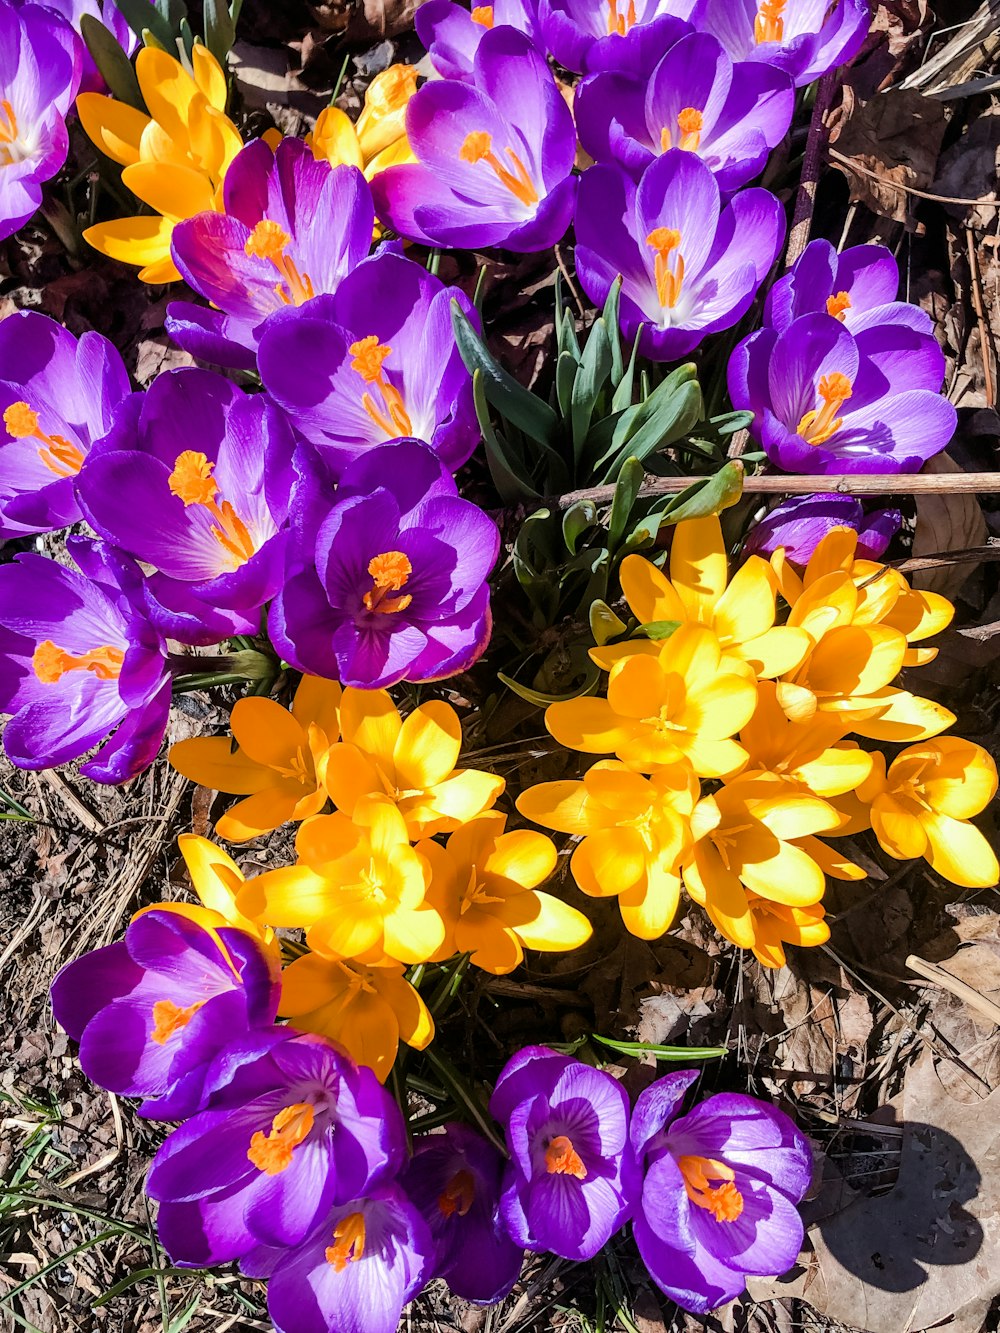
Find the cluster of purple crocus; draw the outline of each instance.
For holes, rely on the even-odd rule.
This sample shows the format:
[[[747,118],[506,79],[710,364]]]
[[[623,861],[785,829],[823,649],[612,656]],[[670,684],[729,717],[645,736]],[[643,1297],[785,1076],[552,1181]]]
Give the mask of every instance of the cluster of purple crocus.
[[[803,1236],[797,1205],[811,1182],[809,1143],[785,1114],[748,1096],[722,1093],[682,1110],[696,1071],[674,1073],[646,1087],[632,1109],[622,1085],[606,1072],[540,1045],[523,1048],[508,1061],[496,1083],[489,1109],[506,1137],[506,1154],[479,1131],[457,1122],[415,1139],[410,1153],[401,1109],[369,1069],[356,1066],[332,1041],[276,1024],[281,985],[276,953],[246,932],[225,926],[206,928],[176,913],[151,908],[133,919],[123,940],[64,966],[51,986],[55,1018],[78,1043],[81,1066],[91,1079],[116,1093],[141,1098],[140,1115],[176,1122],[152,1162],[145,1188],[158,1205],[157,1230],[173,1263],[194,1268],[236,1261],[247,1276],[268,1278],[268,1308],[278,1333],[326,1333],[329,1329],[395,1333],[403,1306],[433,1277],[443,1277],[458,1296],[482,1304],[494,1304],[512,1291],[527,1249],[576,1261],[590,1258],[629,1222],[646,1268],[664,1292],[687,1309],[704,1313],[742,1292],[747,1274],[781,1274],[795,1261]]]

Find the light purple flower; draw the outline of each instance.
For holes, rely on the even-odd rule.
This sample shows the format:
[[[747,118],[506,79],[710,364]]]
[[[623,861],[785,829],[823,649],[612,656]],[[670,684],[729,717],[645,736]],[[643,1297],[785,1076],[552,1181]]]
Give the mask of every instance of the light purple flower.
[[[450,304],[455,299],[476,326],[479,315],[461,290],[447,286],[425,269],[387,245],[373,258],[360,264],[343,282],[335,295],[316,300],[306,309],[273,316],[262,339],[259,357],[261,377],[271,397],[283,409],[299,436],[316,446],[334,474],[374,446],[402,437],[422,439],[450,471],[455,471],[469,458],[481,437],[473,402],[472,379],[461,358],[454,335]]]
[[[621,1085],[607,1073],[540,1046],[528,1046],[517,1053],[502,1070],[490,1102],[490,1113],[503,1125],[510,1154],[501,1202],[501,1215],[510,1237],[528,1250],[552,1252],[571,1261],[591,1258],[630,1217],[636,1183],[636,1165],[628,1139],[629,1101]]]
[[[541,46],[537,17],[537,0],[497,0],[493,5],[475,6],[470,10],[450,0],[425,0],[415,12],[414,21],[418,37],[428,52],[434,68],[442,77],[471,81],[476,51],[485,32],[497,26],[510,26],[526,34],[537,48]]]
[[[269,1035],[232,1046],[210,1068],[202,1088],[206,1108],[173,1132],[156,1154],[147,1179],[146,1192],[160,1203],[157,1230],[174,1263],[205,1266],[228,1262],[261,1245],[298,1246],[332,1205],[351,1200],[397,1172],[405,1157],[406,1137],[400,1110],[369,1069],[358,1067],[324,1038],[278,1029],[289,1038],[275,1044]]]
[[[696,7],[696,0],[539,0],[539,24],[545,48],[566,68],[575,72],[592,72],[597,69],[629,71],[639,62],[646,62],[652,50],[664,51],[690,28],[682,21],[690,18]]]
[[[805,567],[820,542],[833,528],[853,528],[858,534],[857,554],[860,559],[878,560],[901,527],[902,515],[898,509],[883,509],[866,516],[860,501],[848,495],[835,493],[819,493],[792,497],[779,504],[754,525],[744,542],[744,555],[754,554],[768,556],[781,547],[790,563]]]
[[[17,311],[0,323],[0,504],[0,533],[8,536],[62,529],[82,518],[75,494],[75,479],[92,445],[110,431],[114,410],[130,391],[129,378],[117,349],[105,338],[90,330],[78,339],[55,321],[34,311]]]
[[[921,333],[932,333],[932,320],[920,307],[898,300],[899,274],[895,258],[886,247],[879,245],[852,246],[839,254],[827,240],[818,239],[811,242],[789,271],[773,285],[766,299],[763,324],[783,331],[796,319],[807,314],[825,312],[837,319],[853,334],[884,323],[903,323]]]
[[[455,1296],[482,1304],[492,1304],[503,1299],[512,1289],[522,1268],[523,1250],[504,1233],[499,1216],[499,1204],[505,1160],[493,1145],[470,1127],[452,1122],[441,1132],[417,1138],[413,1157],[403,1176],[403,1186],[426,1220],[437,1251],[433,1276],[444,1277]]]
[[[649,53],[649,63],[632,62],[627,70],[595,73],[577,85],[574,110],[581,145],[598,162],[617,162],[637,180],[653,159],[675,147],[699,156],[712,171],[724,195],[745,184],[762,170],[769,154],[787,132],[794,109],[794,89],[787,75],[764,64],[734,64],[717,39],[708,34],[687,32],[664,51],[659,45]]]
[[[42,202],[42,184],[56,174],[66,160],[68,141],[65,118],[77,93],[82,63],[82,43],[62,17],[43,6],[30,4],[18,9],[6,0],[0,0],[0,240],[6,239],[32,217]]]
[[[526,36],[507,26],[485,32],[475,53],[472,82],[431,80],[410,101],[406,113],[407,135],[419,163],[389,167],[374,178],[372,187],[377,215],[402,236],[428,244],[472,249],[500,245],[521,253],[546,249],[561,239],[571,219],[576,186],[572,173],[576,154],[576,136],[572,116],[545,61]]]
[[[956,409],[939,393],[945,370],[944,356],[933,337],[898,323],[876,325],[853,335],[839,320],[826,313],[803,315],[780,333],[772,327],[759,330],[736,347],[728,367],[729,392],[735,407],[755,413],[750,429],[773,463],[786,471],[812,473],[877,473],[912,472],[946,447],[956,428]]]
[[[851,60],[860,48],[867,34],[871,20],[870,0],[836,0],[831,7],[830,0],[699,0],[690,18],[695,26],[716,36],[725,45],[733,59],[761,61],[787,71],[798,87],[805,86],[829,71]]]
[[[484,650],[491,630],[487,578],[499,550],[499,534],[493,521],[478,506],[459,498],[453,479],[428,447],[415,440],[403,440],[371,448],[343,472],[336,494],[322,464],[302,445],[296,462],[299,478],[293,503],[288,578],[272,605],[268,629],[275,647],[298,669],[358,688],[384,688],[403,679],[418,681],[442,678],[466,669]]]
[[[197,357],[221,365],[254,370],[259,339],[270,315],[305,304],[320,294],[334,292],[345,277],[369,254],[375,214],[367,181],[355,166],[336,166],[315,158],[303,140],[285,137],[274,151],[261,139],[244,146],[228,169],[224,185],[224,212],[205,212],[178,224],[172,233],[173,260],[190,286],[216,309],[175,301],[168,307],[166,327],[174,341]]]
[[[280,974],[276,958],[248,933],[226,927],[208,931],[176,913],[151,910],[134,917],[123,940],[92,952],[62,967],[51,987],[51,1000],[57,1021],[80,1044],[79,1061],[89,1079],[118,1094],[144,1098],[139,1114],[149,1118],[179,1119],[198,1111],[203,1103],[203,1087],[212,1061],[253,1029],[273,1025],[280,992]],[[277,1040],[284,1036],[282,1029],[273,1029]]]
[[[665,1294],[687,1310],[703,1315],[744,1291],[746,1275],[780,1275],[793,1265],[801,1247],[804,1229],[796,1207],[811,1183],[812,1163],[808,1141],[786,1115],[767,1104],[740,1094],[720,1094],[707,1099],[679,1117],[686,1091],[697,1077],[696,1071],[681,1071],[659,1079],[639,1096],[631,1118],[631,1144],[643,1170],[643,1183],[632,1227],[637,1245],[651,1276]]]
[[[396,1333],[404,1306],[419,1293],[430,1276],[434,1245],[420,1212],[396,1184],[384,1184],[351,1201],[334,1206],[305,1241],[293,1251],[264,1246],[243,1258],[240,1267],[247,1276],[268,1278],[268,1311],[278,1333]]]
[[[149,620],[142,572],[132,560],[99,542],[72,537],[65,543],[80,572],[36,554],[25,554],[0,569],[0,712],[14,714],[4,727],[4,747],[10,762],[33,771],[75,761],[100,744],[97,754],[81,766],[81,773],[97,782],[121,784],[151,764],[162,741],[170,706],[171,686],[165,641]]]
[[[603,305],[617,276],[623,276],[619,318],[626,337],[633,338],[641,325],[640,352],[654,360],[673,360],[694,350],[709,333],[732,326],[746,312],[779,251],[785,232],[784,214],[775,196],[760,188],[741,190],[729,204],[721,208],[719,187],[710,169],[695,154],[674,148],[651,163],[637,185],[617,166],[595,166],[583,174],[576,212],[576,269],[585,292],[599,306]]]
[[[123,17],[114,0],[41,0],[45,7],[61,15],[78,35],[82,35],[81,20],[85,15],[96,19],[106,27],[127,56],[132,57],[139,44],[139,38]],[[79,91],[108,92],[107,87],[86,47],[82,49],[82,69]]]
[[[94,528],[108,540],[158,571],[150,578],[151,610],[164,631],[184,642],[211,643],[228,633],[255,633],[259,628],[258,609],[277,592],[283,577],[293,444],[290,429],[277,409],[260,395],[249,397],[229,381],[204,369],[185,368],[161,373],[144,395],[131,398],[100,447],[91,453],[77,481],[80,504]]]

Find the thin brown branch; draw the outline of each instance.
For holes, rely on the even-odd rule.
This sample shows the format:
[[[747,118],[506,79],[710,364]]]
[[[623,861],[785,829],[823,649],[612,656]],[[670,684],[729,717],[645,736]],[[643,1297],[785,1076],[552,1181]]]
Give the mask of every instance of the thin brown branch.
[[[830,108],[838,83],[836,70],[832,70],[822,77],[818,87],[810,125],[785,261],[786,269],[790,268],[806,248],[810,235],[816,192],[823,165],[823,150],[825,142],[825,117]]]
[[[1000,208],[1000,199],[975,199],[940,195],[935,193],[924,191],[900,181],[891,180],[892,188],[917,197],[939,203],[968,207]],[[830,158],[846,166],[849,170],[884,183],[884,178],[877,173],[831,147],[827,150]]]

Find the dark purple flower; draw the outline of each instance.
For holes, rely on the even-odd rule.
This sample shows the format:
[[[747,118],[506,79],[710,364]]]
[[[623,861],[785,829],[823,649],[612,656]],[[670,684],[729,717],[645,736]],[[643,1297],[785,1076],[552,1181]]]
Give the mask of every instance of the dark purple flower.
[[[298,1246],[332,1205],[351,1200],[397,1172],[405,1157],[406,1135],[399,1108],[369,1069],[358,1067],[323,1037],[291,1033],[288,1040],[245,1043],[241,1053],[229,1048],[207,1075],[202,1092],[208,1107],[171,1133],[154,1158],[147,1181],[147,1194],[159,1201],[158,1230],[165,1247],[175,1263],[203,1266],[229,1262],[259,1245]]]
[[[414,20],[418,36],[428,52],[435,70],[445,78],[472,81],[475,53],[485,32],[497,26],[510,26],[526,34],[537,48],[541,46],[537,17],[537,0],[497,0],[493,5],[475,6],[470,10],[450,0],[426,0],[417,9]]]
[[[372,187],[377,215],[403,237],[431,244],[471,249],[499,245],[521,252],[544,250],[560,240],[571,220],[576,183],[572,175],[576,151],[576,135],[571,114],[544,59],[525,35],[509,27],[496,27],[484,34],[475,53],[472,81],[431,80],[410,101],[406,114],[407,135],[419,163],[389,167],[374,178]]]
[[[838,66],[851,60],[860,48],[868,32],[871,16],[869,0],[836,0],[832,7],[829,0],[698,0],[691,17],[694,25],[717,36],[735,60],[761,61],[788,71],[798,88],[807,85]]]
[[[131,389],[121,355],[109,341],[96,332],[85,332],[79,340],[55,321],[37,312],[18,311],[0,322],[0,414],[0,533],[7,535],[48,531],[72,525],[82,517],[75,495],[75,479],[92,444],[104,437],[111,427],[114,410]]]
[[[460,1123],[449,1123],[443,1131],[416,1139],[413,1158],[402,1177],[403,1186],[426,1220],[437,1252],[433,1275],[444,1278],[455,1295],[480,1304],[492,1304],[506,1297],[518,1278],[524,1251],[504,1233],[498,1213],[505,1159],[482,1135]]]
[[[687,32],[665,51],[660,46],[650,51],[649,64],[631,63],[627,70],[594,73],[577,86],[574,110],[582,147],[598,162],[617,162],[637,180],[653,159],[675,147],[699,156],[712,171],[722,193],[730,193],[762,171],[770,151],[786,134],[794,108],[794,89],[787,75],[764,64],[734,64],[718,40],[709,34]]]
[[[710,169],[695,154],[675,148],[653,161],[637,184],[617,166],[594,166],[581,179],[576,215],[576,264],[580,282],[590,299],[602,306],[616,278],[621,275],[620,323],[627,338],[633,338],[641,325],[640,352],[654,360],[672,360],[691,352],[711,332],[730,327],[745,313],[777,255],[785,233],[784,215],[778,200],[765,189],[741,190],[729,204],[721,208],[719,187]]]
[[[566,68],[575,72],[592,72],[597,69],[628,71],[647,59],[651,50],[658,48],[661,53],[691,27],[681,21],[689,19],[696,7],[696,0],[539,0],[539,24],[544,47]]]
[[[158,571],[149,581],[153,614],[166,633],[185,642],[212,643],[230,633],[253,633],[259,629],[258,609],[279,589],[283,577],[293,444],[290,429],[277,409],[260,395],[249,397],[232,383],[206,370],[187,368],[161,373],[145,393],[132,398],[99,448],[90,454],[77,482],[80,504],[92,525],[105,538]]]
[[[803,1226],[796,1207],[811,1183],[812,1163],[808,1141],[786,1115],[767,1104],[740,1094],[721,1094],[709,1098],[678,1119],[686,1091],[698,1076],[696,1071],[681,1071],[659,1079],[641,1094],[632,1113],[631,1144],[643,1170],[643,1184],[632,1227],[637,1245],[651,1276],[664,1293],[688,1311],[704,1314],[744,1291],[746,1275],[781,1275],[794,1263],[802,1244]]]
[[[899,275],[895,258],[886,247],[879,245],[852,246],[839,254],[827,240],[818,239],[811,242],[789,271],[773,285],[766,299],[763,323],[782,332],[796,319],[807,314],[825,312],[837,319],[854,335],[879,324],[903,323],[919,332],[932,333],[931,318],[917,306],[897,300]]]
[[[786,471],[810,473],[885,473],[917,471],[925,460],[945,449],[954,432],[957,418],[954,407],[939,393],[945,370],[944,356],[933,337],[900,323],[876,325],[853,335],[840,321],[826,313],[802,315],[780,333],[774,328],[761,329],[736,346],[728,367],[729,392],[735,407],[755,412],[750,432],[762,445],[771,461]]]
[[[502,1070],[490,1102],[490,1113],[503,1125],[511,1158],[506,1170],[500,1211],[507,1231],[517,1243],[532,1251],[548,1251],[570,1260],[590,1259],[630,1217],[632,1197],[637,1186],[635,1161],[628,1140],[629,1101],[620,1084],[607,1073],[540,1046],[528,1046],[516,1054]]]
[[[466,669],[485,649],[491,626],[487,578],[499,550],[499,534],[493,521],[477,506],[458,497],[453,479],[428,447],[413,439],[373,447],[345,469],[334,499],[332,483],[304,445],[296,461],[300,476],[293,508],[288,577],[271,610],[269,626],[273,644],[296,668],[359,688],[382,688],[404,679],[418,681],[442,678]]]
[[[8,758],[19,767],[35,770],[59,765],[79,758],[100,744],[102,748],[79,770],[94,781],[121,784],[151,764],[162,741],[170,706],[171,686],[165,641],[147,617],[143,573],[131,559],[99,542],[72,537],[65,543],[80,572],[38,555],[26,553],[0,569],[0,712],[13,714],[4,728],[3,742]]]
[[[472,453],[480,438],[470,377],[455,342],[450,305],[454,299],[476,325],[479,319],[469,299],[387,245],[375,257],[360,264],[343,282],[335,295],[315,300],[308,309],[273,316],[261,342],[259,364],[264,384],[300,436],[315,445],[334,474],[372,447],[400,437],[422,439],[450,471],[456,471]]]
[[[264,1246],[243,1258],[240,1269],[249,1277],[268,1277],[268,1311],[278,1333],[396,1333],[404,1306],[419,1293],[430,1276],[434,1245],[420,1212],[396,1184],[384,1184],[351,1201],[334,1206],[305,1241],[292,1251]]]
[[[858,533],[857,555],[859,559],[878,560],[901,527],[902,515],[898,509],[883,509],[866,516],[860,501],[848,495],[835,493],[819,493],[792,497],[779,504],[754,525],[743,544],[744,554],[768,556],[781,546],[789,562],[805,567],[821,540],[834,528],[852,528]]]
[[[0,0],[0,240],[5,240],[33,216],[42,201],[42,184],[56,174],[67,158],[68,142],[65,119],[78,90],[82,62],[82,43],[62,17],[46,7],[32,3],[19,8],[5,0]]]
[[[189,285],[216,308],[175,301],[168,307],[166,327],[174,341],[197,357],[222,365],[253,370],[261,333],[270,316],[336,290],[341,281],[369,254],[374,216],[370,190],[360,171],[352,166],[331,167],[325,160],[317,160],[303,140],[285,137],[274,151],[264,140],[254,140],[237,155],[225,176],[223,212],[203,212],[175,226],[172,237],[172,258]]]
[[[51,1000],[57,1021],[80,1044],[79,1061],[89,1079],[118,1094],[144,1098],[139,1114],[150,1118],[178,1119],[195,1113],[203,1103],[203,1087],[211,1062],[252,1029],[273,1024],[281,991],[277,959],[248,933],[226,927],[207,931],[180,914],[151,910],[134,917],[123,940],[87,954],[61,968],[51,987]]]

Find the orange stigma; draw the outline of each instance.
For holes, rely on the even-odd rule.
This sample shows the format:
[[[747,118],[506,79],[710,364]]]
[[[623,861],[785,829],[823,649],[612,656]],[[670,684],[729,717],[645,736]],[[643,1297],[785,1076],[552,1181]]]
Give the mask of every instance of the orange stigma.
[[[314,1110],[310,1103],[295,1103],[281,1109],[273,1119],[270,1131],[266,1134],[261,1131],[254,1132],[247,1154],[249,1161],[259,1170],[269,1175],[278,1175],[291,1164],[294,1149],[306,1139],[314,1124]]]
[[[284,252],[292,237],[277,223],[268,219],[264,219],[256,224],[244,245],[245,253],[249,256],[269,261],[279,273],[284,281],[274,287],[275,292],[284,304],[299,306],[315,296],[315,291],[311,280],[307,274],[300,274],[295,262]]]
[[[202,1006],[202,1002],[195,1002],[183,1008],[168,999],[155,1002],[152,1010],[154,1022],[152,1040],[161,1046],[189,1024],[194,1015]]]
[[[492,150],[492,137],[487,131],[473,131],[466,136],[459,151],[460,159],[471,164],[484,162],[492,169],[500,183],[526,207],[532,207],[538,203],[539,197],[534,184],[519,156],[508,146],[505,151],[511,160],[513,170],[508,169]]]
[[[337,1223],[333,1234],[334,1244],[326,1248],[325,1257],[337,1273],[343,1272],[349,1262],[355,1262],[363,1257],[366,1237],[364,1217],[361,1212],[354,1212],[344,1217]]]
[[[206,509],[217,521],[210,531],[226,552],[234,569],[244,565],[254,554],[256,548],[248,530],[228,500],[218,501],[218,488],[213,475],[215,464],[201,451],[185,450],[176,458],[174,468],[168,479],[169,491],[183,502],[185,507],[196,505]]]
[[[475,1187],[473,1177],[468,1170],[460,1170],[451,1179],[437,1201],[439,1211],[446,1217],[450,1217],[457,1213],[461,1217],[467,1216],[475,1199]]]
[[[60,435],[49,435],[40,429],[38,413],[22,400],[10,405],[3,413],[3,421],[9,435],[14,439],[33,438],[41,442],[43,447],[38,449],[38,456],[45,466],[58,477],[67,477],[75,475],[79,472],[84,460],[84,455],[78,447]]]
[[[488,29],[494,27],[494,11],[493,6],[474,6],[471,11],[471,17],[473,21]]]
[[[716,1160],[698,1156],[681,1156],[678,1160],[688,1198],[697,1206],[711,1212],[717,1222],[732,1222],[738,1219],[743,1211],[744,1203],[743,1197],[734,1183],[735,1177],[733,1170]]]
[[[842,322],[844,322],[846,311],[852,308],[852,302],[847,292],[842,291],[827,298],[826,307],[828,313]]]
[[[78,670],[91,671],[101,682],[119,678],[125,654],[122,649],[107,644],[79,655],[75,655],[59,648],[52,640],[44,640],[37,644],[32,657],[32,667],[37,678],[43,684],[56,684],[67,672]]]
[[[390,597],[389,593],[398,592],[404,587],[412,572],[412,565],[406,555],[396,550],[379,554],[372,558],[368,565],[368,572],[373,581],[374,587],[363,595],[364,607],[369,611],[382,614],[391,614],[405,609],[412,601],[412,595],[406,594],[400,597]]]
[[[823,400],[824,406],[820,409],[807,412],[798,423],[797,432],[808,444],[819,445],[829,440],[842,425],[843,418],[837,415],[841,407],[852,395],[852,382],[842,373],[834,372],[822,377],[817,388],[818,397]]]
[[[679,112],[677,119],[679,134],[677,147],[686,151],[697,151],[700,145],[703,122],[703,113],[695,108],[688,106]],[[661,146],[664,152],[668,151],[674,146],[673,137],[669,128],[664,128],[661,132]]]
[[[755,20],[754,29],[755,40],[757,44],[782,41],[784,33],[784,20],[782,16],[786,5],[786,0],[761,0]]]
[[[588,1172],[582,1160],[574,1148],[572,1142],[567,1136],[560,1135],[553,1138],[545,1149],[545,1166],[549,1174],[570,1175],[579,1180],[586,1179]]]
[[[349,345],[348,351],[352,357],[351,368],[368,384],[378,388],[381,399],[380,404],[373,393],[366,391],[362,397],[362,405],[373,422],[390,438],[406,437],[413,434],[412,423],[401,394],[387,379],[382,363],[393,353],[390,345],[380,343],[377,335],[369,335]]]
[[[634,0],[629,0],[627,10],[623,13],[619,13],[619,0],[608,0],[608,10],[607,31],[608,35],[615,35],[624,36],[637,21],[636,9]]]
[[[3,99],[0,103],[0,166],[7,166],[21,160],[22,154],[15,155],[14,146],[19,138],[19,129],[16,115],[9,99]]]
[[[680,296],[684,277],[684,259],[678,248],[681,242],[681,234],[679,230],[659,226],[646,237],[647,245],[656,251],[655,265],[654,269],[657,293],[661,307],[666,309],[675,307]],[[672,271],[669,266],[671,254],[677,249],[676,263]]]

